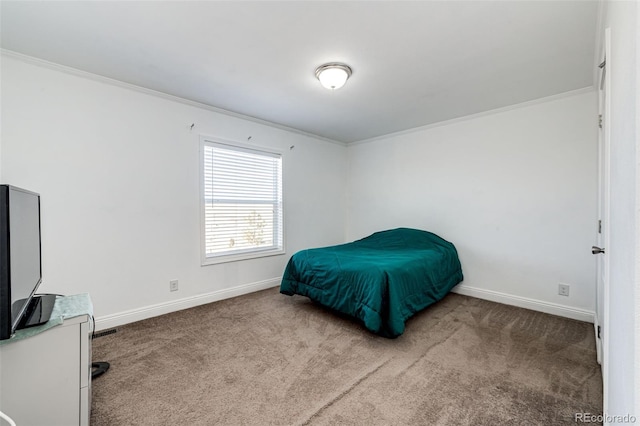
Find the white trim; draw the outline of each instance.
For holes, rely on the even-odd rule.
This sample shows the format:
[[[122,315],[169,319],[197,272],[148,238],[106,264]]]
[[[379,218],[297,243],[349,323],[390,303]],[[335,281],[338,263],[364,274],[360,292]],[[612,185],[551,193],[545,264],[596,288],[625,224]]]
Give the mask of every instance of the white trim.
[[[597,314],[595,314],[594,317],[594,335],[596,342],[596,359],[598,364],[602,365],[602,349],[601,338],[598,337],[598,327],[600,327]],[[602,334],[602,329],[601,332]]]
[[[602,360],[601,369],[603,385],[603,412],[608,414],[610,404],[609,400],[611,393],[610,389],[609,368],[610,352],[616,350],[611,346],[611,323],[610,319],[611,303],[610,289],[611,283],[610,259],[611,251],[610,241],[611,227],[611,195],[610,170],[613,165],[611,157],[611,93],[612,89],[611,80],[614,59],[612,55],[611,38],[611,28],[607,27],[604,31],[604,50],[601,54],[606,61],[604,111],[604,142],[606,162],[605,164],[607,177],[606,196],[604,208],[605,208],[604,238],[603,245],[605,249],[605,257],[603,308],[601,331],[602,347]]]
[[[195,101],[118,80],[97,74],[30,56],[6,49],[0,49],[1,54],[24,62],[62,72],[106,84],[123,88],[202,109],[264,125],[270,127],[331,143],[345,147],[367,143],[421,131],[437,127],[449,125],[485,116],[508,111],[594,91],[595,87],[591,86],[507,106],[430,124],[357,141],[347,142],[332,139],[280,124]]]
[[[348,143],[347,146],[353,146],[387,139],[423,131],[438,127],[452,125],[458,123],[496,114],[549,102],[565,98],[593,92],[596,90],[593,86],[588,86],[583,88],[532,100],[494,109],[434,123],[399,131],[362,140]]]
[[[257,151],[269,155],[276,155],[284,157],[285,151],[279,148],[268,146],[259,145],[254,143],[237,141],[203,133],[199,135],[200,143],[205,142],[209,142],[221,145],[227,145],[232,148],[239,148],[253,151]]]
[[[635,20],[636,28],[634,32],[636,37],[636,63],[634,64],[632,72],[636,73],[635,83],[636,87],[634,96],[636,112],[635,133],[635,146],[636,160],[634,169],[636,178],[635,186],[636,190],[636,212],[633,224],[635,230],[636,248],[635,252],[636,256],[635,279],[635,300],[633,312],[635,319],[635,343],[633,351],[635,356],[634,369],[634,384],[636,403],[635,407],[636,415],[640,416],[640,327],[640,225],[640,191],[637,189],[640,188],[640,113],[640,89],[639,80],[637,76],[640,71],[640,6],[636,6],[636,15]]]
[[[327,142],[342,146],[348,146],[345,142],[339,141],[274,122],[243,114],[184,98],[111,78],[97,74],[30,56],[6,49],[0,49],[1,54],[21,61],[27,63],[102,83],[123,88],[175,102],[225,115],[259,124]]]
[[[96,318],[95,323],[95,327],[96,331],[107,329],[177,311],[247,294],[278,286],[281,281],[281,277],[274,278],[237,286],[195,296],[188,297],[139,308]]]
[[[281,281],[281,277],[274,278],[237,286],[199,295],[157,304],[96,318],[95,323],[96,331],[107,329],[169,313],[259,291],[279,286]],[[481,299],[524,308],[587,322],[594,323],[594,312],[507,294],[490,290],[482,289],[461,284],[455,287],[452,292]]]
[[[201,266],[203,267],[233,262],[255,259],[266,257],[285,255],[287,254],[284,248],[284,243],[282,248],[254,249],[248,249],[232,254],[226,254],[207,257],[205,252],[204,243],[202,243],[203,247],[201,247]],[[204,230],[200,240],[204,241]],[[202,224],[201,229],[204,229],[204,224]]]
[[[596,32],[594,44],[595,48],[594,50],[593,85],[595,90],[598,90],[599,86],[599,65],[602,61],[601,53],[604,47],[604,31],[606,19],[606,14],[607,10],[605,0],[597,0],[597,5]]]
[[[528,309],[568,318],[586,322],[593,323],[594,321],[595,312],[571,307],[563,305],[517,296],[495,291],[473,287],[461,284],[455,287],[452,292],[481,299]]]

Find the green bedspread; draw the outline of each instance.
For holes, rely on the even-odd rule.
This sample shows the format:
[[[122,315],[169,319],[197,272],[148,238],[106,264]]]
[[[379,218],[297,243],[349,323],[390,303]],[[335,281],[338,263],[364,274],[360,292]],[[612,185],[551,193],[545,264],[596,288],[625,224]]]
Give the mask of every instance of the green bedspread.
[[[287,295],[300,294],[323,305],[361,320],[370,331],[388,337],[396,337],[404,332],[406,320],[419,311],[442,298],[463,279],[460,262],[454,245],[432,233],[414,229],[401,228],[375,233],[363,239],[342,245],[304,250],[293,255],[286,266],[279,292]]]

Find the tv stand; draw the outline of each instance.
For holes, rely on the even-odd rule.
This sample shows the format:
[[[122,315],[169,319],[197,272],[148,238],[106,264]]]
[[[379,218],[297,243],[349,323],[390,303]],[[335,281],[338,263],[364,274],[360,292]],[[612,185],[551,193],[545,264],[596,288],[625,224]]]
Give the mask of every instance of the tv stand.
[[[17,425],[78,426],[89,426],[91,399],[91,334],[93,327],[91,320],[92,308],[88,295],[57,297],[49,324],[17,331],[11,339],[3,341],[0,347],[0,410],[13,419]],[[73,313],[65,312],[65,298],[70,306]],[[59,324],[49,328],[53,324]]]

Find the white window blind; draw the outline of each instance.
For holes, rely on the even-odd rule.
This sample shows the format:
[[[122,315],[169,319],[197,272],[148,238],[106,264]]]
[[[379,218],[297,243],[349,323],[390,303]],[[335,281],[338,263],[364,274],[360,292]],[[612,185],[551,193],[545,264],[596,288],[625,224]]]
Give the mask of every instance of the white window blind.
[[[226,260],[234,260],[278,253],[283,251],[282,159],[280,154],[206,140],[202,141],[202,163],[203,187],[202,194],[204,241],[203,247],[205,263],[213,263]]]

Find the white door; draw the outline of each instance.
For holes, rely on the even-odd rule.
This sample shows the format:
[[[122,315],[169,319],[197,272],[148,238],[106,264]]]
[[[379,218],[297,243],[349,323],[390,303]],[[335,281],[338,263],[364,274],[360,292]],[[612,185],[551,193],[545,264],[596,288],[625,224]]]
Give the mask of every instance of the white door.
[[[605,39],[603,57],[600,67],[599,101],[599,169],[598,212],[599,219],[598,223],[597,246],[592,247],[592,251],[596,258],[597,270],[596,311],[595,326],[598,363],[602,365],[607,361],[607,357],[605,340],[608,338],[605,327],[608,321],[609,279],[608,255],[607,251],[609,235],[609,177],[610,169],[609,114],[609,101],[608,92],[610,81],[610,63],[607,63],[607,53],[610,42],[610,32],[608,28],[605,32]]]

